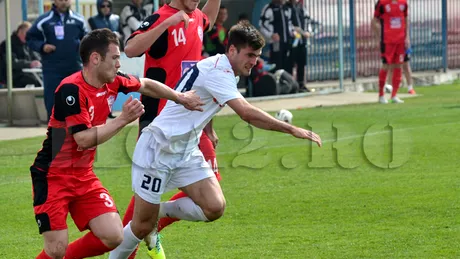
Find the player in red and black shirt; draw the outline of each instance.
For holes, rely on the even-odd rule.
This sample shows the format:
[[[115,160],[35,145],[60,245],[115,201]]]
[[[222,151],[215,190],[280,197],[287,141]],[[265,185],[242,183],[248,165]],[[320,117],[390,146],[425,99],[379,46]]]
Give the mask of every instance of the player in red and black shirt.
[[[162,82],[171,87],[175,87],[184,72],[191,68],[200,60],[203,42],[203,36],[213,25],[219,12],[220,0],[208,0],[202,10],[198,9],[199,0],[173,0],[168,4],[164,5],[156,12],[144,20],[139,29],[131,35],[126,44],[125,52],[128,57],[145,55],[144,77]],[[205,158],[211,165],[218,179],[220,179],[217,167],[215,149],[218,139],[212,127],[212,121],[205,129],[201,137],[199,146]],[[142,96],[141,100],[145,107],[145,113],[139,119],[139,132],[153,120],[166,104],[166,100],[156,99],[145,96]],[[128,207],[123,220],[125,226],[132,219],[134,207],[134,196]],[[159,231],[177,219],[162,218],[157,226]],[[170,199],[177,199],[186,196],[181,191]]]
[[[193,110],[201,110],[198,96],[175,92],[165,85],[149,79],[141,79],[118,72],[120,65],[119,59],[120,55],[117,35],[107,29],[93,31],[83,38],[80,47],[80,54],[84,65],[83,70],[64,79],[55,91],[55,102],[48,127],[47,136],[30,169],[33,187],[33,204],[36,221],[45,241],[44,249],[36,258],[85,258],[102,254],[113,249],[122,241],[123,235],[122,224],[115,205],[110,195],[93,172],[93,164],[97,146],[107,141],[124,127],[145,112],[140,101],[130,98],[125,102],[121,115],[106,124],[106,119],[119,92],[127,93],[137,91],[150,96],[174,100]],[[69,212],[80,231],[91,229],[89,233],[68,246],[68,233],[66,221]]]
[[[375,7],[374,16],[372,23],[373,28],[381,44],[382,67],[379,74],[379,103],[388,103],[384,96],[384,88],[388,70],[393,69],[393,79],[392,77],[393,90],[391,96],[391,101],[394,103],[402,103],[403,101],[396,96],[401,80],[402,73],[401,69],[406,53],[406,48],[410,48],[409,32],[408,7],[407,0],[378,0]]]

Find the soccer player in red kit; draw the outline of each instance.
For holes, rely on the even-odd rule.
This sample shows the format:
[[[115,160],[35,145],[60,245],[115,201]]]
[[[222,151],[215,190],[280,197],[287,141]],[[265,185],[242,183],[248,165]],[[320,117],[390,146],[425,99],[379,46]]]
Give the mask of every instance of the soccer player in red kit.
[[[384,96],[384,88],[388,70],[392,68],[393,72],[392,82],[393,88],[390,101],[394,103],[403,103],[403,101],[396,96],[401,82],[402,73],[401,69],[404,62],[404,58],[406,53],[406,48],[410,48],[409,30],[408,9],[407,0],[378,0],[375,7],[374,18],[372,22],[372,26],[375,33],[381,44],[381,55],[383,64],[379,74],[379,103],[388,103]]]
[[[119,42],[116,34],[107,29],[93,30],[81,40],[80,53],[83,63],[83,70],[64,79],[55,91],[55,102],[48,127],[47,136],[30,169],[33,187],[33,204],[36,221],[44,240],[44,249],[36,258],[64,258],[69,259],[90,257],[108,252],[120,244],[123,238],[123,228],[114,201],[92,170],[97,146],[107,141],[124,127],[144,113],[144,108],[140,101],[131,97],[124,103],[121,115],[106,124],[106,120],[119,91],[124,93],[138,91],[146,95],[173,100],[192,110],[201,110],[202,103],[197,96],[175,92],[165,85],[150,79],[141,79],[119,72],[120,62]],[[69,212],[80,231],[91,230],[85,236],[68,245],[68,233],[66,221]]]
[[[203,42],[203,34],[212,28],[218,14],[220,6],[220,0],[208,0],[202,10],[197,9],[200,0],[172,0],[169,4],[165,4],[156,12],[144,20],[139,29],[131,35],[126,44],[125,52],[128,57],[145,55],[144,77],[162,82],[171,87],[175,87],[182,75],[184,73],[202,59],[201,54]],[[218,140],[217,136],[213,130],[211,121],[204,130],[200,140],[200,148],[205,158],[211,165],[218,180],[220,180],[217,164],[215,150]],[[141,100],[145,107],[145,113],[139,118],[139,135],[142,129],[152,122],[166,104],[166,100],[151,98],[147,96],[142,96]],[[133,216],[134,204],[134,195],[124,215],[123,222],[124,227],[130,222]],[[173,218],[162,218],[158,223],[157,231],[161,231],[166,226],[178,220]],[[170,199],[174,200],[187,196],[183,192],[179,192]],[[150,250],[149,255],[154,256],[150,252],[155,253],[159,251]],[[134,253],[131,258],[134,258]]]

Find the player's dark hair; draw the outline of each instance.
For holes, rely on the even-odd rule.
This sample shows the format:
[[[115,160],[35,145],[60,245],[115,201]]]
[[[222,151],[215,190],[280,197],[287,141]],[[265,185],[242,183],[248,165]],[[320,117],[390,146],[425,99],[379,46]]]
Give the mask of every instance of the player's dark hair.
[[[229,34],[228,43],[226,48],[226,52],[228,52],[231,45],[235,46],[238,51],[248,46],[255,50],[261,49],[265,46],[265,42],[264,38],[258,30],[252,25],[247,21],[241,21],[235,25],[229,30]]]
[[[97,29],[92,31],[85,36],[81,41],[79,50],[81,58],[84,66],[89,62],[89,60],[91,53],[96,52],[102,56],[102,59],[105,59],[106,54],[108,51],[109,45],[112,44],[119,46],[119,42],[118,38],[116,34],[110,30],[106,28],[102,29]]]
[[[226,6],[222,5],[220,5],[220,9],[227,9]]]

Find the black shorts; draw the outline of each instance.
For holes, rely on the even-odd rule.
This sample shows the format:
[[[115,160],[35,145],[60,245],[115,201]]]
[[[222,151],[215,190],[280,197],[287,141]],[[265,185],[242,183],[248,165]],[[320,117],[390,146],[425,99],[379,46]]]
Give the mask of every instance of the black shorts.
[[[405,62],[409,62],[410,60],[410,54],[405,54],[404,61]]]

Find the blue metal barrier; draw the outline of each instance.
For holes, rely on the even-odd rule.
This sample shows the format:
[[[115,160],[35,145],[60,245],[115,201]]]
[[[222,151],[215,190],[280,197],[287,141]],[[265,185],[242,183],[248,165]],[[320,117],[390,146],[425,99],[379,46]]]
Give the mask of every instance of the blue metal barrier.
[[[380,52],[380,45],[371,29],[371,22],[375,7],[375,1],[365,0],[344,0],[342,6],[344,10],[342,22],[344,29],[344,34],[341,40],[338,35],[337,1],[311,0],[304,0],[306,10],[315,21],[313,37],[309,41],[307,59],[307,77],[308,81],[339,79],[338,65],[339,41],[343,40],[344,60],[344,76],[355,80],[356,77],[371,76],[377,75],[381,65]],[[412,54],[411,59],[411,66],[414,71],[447,69],[448,68],[460,68],[460,0],[410,0],[409,5],[409,12]]]

